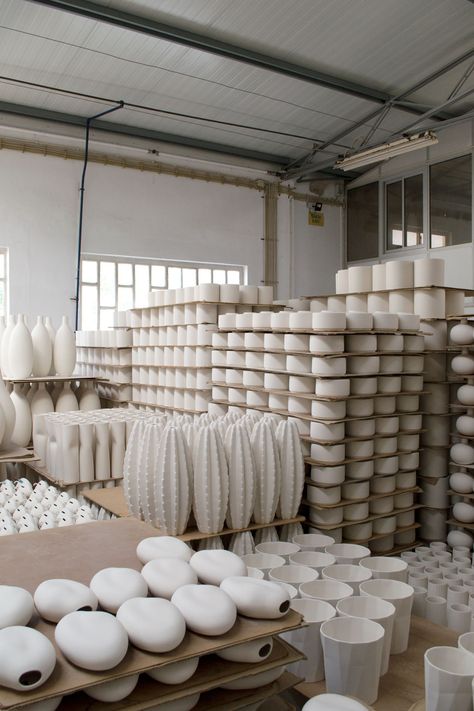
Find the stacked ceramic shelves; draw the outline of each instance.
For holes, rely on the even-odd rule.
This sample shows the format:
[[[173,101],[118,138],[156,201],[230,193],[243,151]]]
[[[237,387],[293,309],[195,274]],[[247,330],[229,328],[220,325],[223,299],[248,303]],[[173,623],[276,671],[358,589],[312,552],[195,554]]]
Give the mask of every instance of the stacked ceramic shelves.
[[[97,331],[80,331],[76,333],[76,349],[77,357],[76,372],[82,376],[92,376],[98,380],[98,395],[109,406],[128,404],[132,397],[132,332],[125,328],[117,328]]]
[[[207,284],[181,289],[150,292],[149,306],[131,311],[131,325],[133,336],[132,359],[132,405],[141,408],[197,414],[206,412],[211,398],[211,353],[212,333],[217,330],[218,317],[222,314],[243,311],[265,311],[272,308],[273,288],[267,287]]]
[[[419,462],[419,441],[421,428],[420,399],[423,388],[423,338],[419,331],[419,319],[415,315],[357,312],[302,311],[259,314],[226,315],[219,319],[219,332],[213,336],[213,402],[224,407],[235,407],[277,414],[295,421],[300,431],[311,473],[307,479],[305,503],[311,527],[329,533],[338,541],[367,542],[372,551],[385,553],[415,544],[416,535],[415,510],[420,506],[416,502],[416,472]]]
[[[450,343],[458,352],[452,354],[451,369],[455,383],[451,408],[453,416],[451,439],[449,488],[446,487],[447,493],[451,494],[451,514],[449,522],[469,536],[469,541],[465,544],[471,546],[474,539],[474,338],[473,317],[468,315],[458,320],[453,320],[450,332]]]

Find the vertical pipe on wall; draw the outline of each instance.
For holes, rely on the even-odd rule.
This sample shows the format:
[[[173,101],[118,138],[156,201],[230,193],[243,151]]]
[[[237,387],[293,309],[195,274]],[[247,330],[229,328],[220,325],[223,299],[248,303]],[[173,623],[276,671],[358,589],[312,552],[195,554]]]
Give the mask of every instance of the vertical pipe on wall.
[[[277,273],[277,219],[278,197],[278,185],[273,183],[266,183],[264,189],[264,276],[263,281],[265,285],[271,285],[276,288],[278,284]]]

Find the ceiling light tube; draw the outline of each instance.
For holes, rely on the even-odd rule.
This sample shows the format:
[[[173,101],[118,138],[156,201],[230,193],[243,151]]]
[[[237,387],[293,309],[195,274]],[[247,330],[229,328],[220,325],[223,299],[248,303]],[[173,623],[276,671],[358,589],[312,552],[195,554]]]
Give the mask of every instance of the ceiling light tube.
[[[399,139],[390,143],[380,145],[376,147],[362,151],[346,158],[340,160],[335,163],[334,168],[341,170],[346,171],[362,167],[413,151],[428,147],[438,143],[438,137],[433,133],[428,131]]]

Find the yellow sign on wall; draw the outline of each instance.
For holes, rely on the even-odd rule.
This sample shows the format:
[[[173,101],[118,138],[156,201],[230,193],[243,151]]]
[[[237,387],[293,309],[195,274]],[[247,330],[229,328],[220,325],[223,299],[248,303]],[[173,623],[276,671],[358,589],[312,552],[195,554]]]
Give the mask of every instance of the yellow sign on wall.
[[[308,225],[323,227],[324,225],[324,215],[322,212],[318,212],[310,210],[308,210]]]

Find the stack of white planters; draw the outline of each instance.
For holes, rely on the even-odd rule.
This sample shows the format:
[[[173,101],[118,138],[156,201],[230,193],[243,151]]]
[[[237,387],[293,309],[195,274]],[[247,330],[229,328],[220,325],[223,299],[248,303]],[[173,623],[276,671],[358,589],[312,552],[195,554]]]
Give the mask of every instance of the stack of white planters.
[[[456,348],[462,350],[451,359],[451,368],[454,378],[460,385],[456,386],[456,397],[452,409],[454,415],[453,422],[452,445],[450,451],[450,458],[451,474],[449,478],[449,488],[454,493],[451,497],[452,511],[452,518],[464,532],[465,538],[469,537],[471,544],[474,539],[469,531],[474,532],[474,441],[474,357],[473,353],[474,343],[474,329],[467,316],[459,324],[455,322],[450,331],[450,342]]]
[[[132,366],[132,401],[135,406],[180,412],[199,413],[207,411],[211,393],[211,352],[212,332],[217,330],[218,314],[253,309],[258,311],[269,309],[272,305],[273,287],[266,287],[206,284],[182,289],[154,291],[150,293],[150,303],[148,307],[132,310],[130,323],[133,331]]]
[[[117,328],[97,331],[81,331],[76,333],[77,362],[76,373],[82,376],[89,376],[98,379],[104,379],[108,382],[98,383],[98,392],[101,400],[105,400],[108,406],[121,403],[127,404],[132,398],[132,332],[124,328]]]
[[[415,543],[415,516],[416,470],[419,464],[420,396],[423,386],[423,338],[419,331],[419,319],[416,315],[360,311],[341,312],[320,310],[312,311],[226,315],[219,319],[219,332],[213,336],[213,410],[223,407],[234,411],[244,408],[250,413],[267,412],[286,418],[297,425],[311,465],[311,476],[306,493],[310,524],[340,540],[368,542],[373,551],[387,552],[397,547]]]
[[[71,498],[67,492],[62,492],[42,480],[33,485],[25,477],[14,481],[7,479],[0,483],[0,536],[5,536],[13,534],[93,522],[97,518],[103,518],[95,506],[91,507],[75,498]]]
[[[255,543],[249,528],[253,522],[263,528],[257,535],[257,541],[279,540],[274,525],[288,524],[281,535],[288,539],[302,531],[300,524],[288,525],[297,517],[304,484],[304,463],[298,430],[295,423],[248,415],[239,412],[219,417],[207,414],[194,418],[190,416],[156,417],[137,421],[128,440],[124,466],[124,491],[130,513],[157,527],[164,533],[175,535],[184,533],[193,519],[199,532],[207,534],[217,534],[227,528],[236,531],[229,543],[230,550],[241,554],[253,552]],[[204,542],[207,547],[222,547],[222,542],[214,537],[210,543]]]

